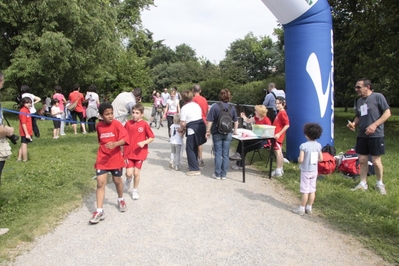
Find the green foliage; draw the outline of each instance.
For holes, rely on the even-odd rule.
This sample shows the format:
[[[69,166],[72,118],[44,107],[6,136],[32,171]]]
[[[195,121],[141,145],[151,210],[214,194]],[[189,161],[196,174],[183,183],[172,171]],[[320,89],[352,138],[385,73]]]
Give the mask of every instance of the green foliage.
[[[268,83],[263,81],[254,81],[233,89],[232,92],[232,102],[238,104],[242,104],[253,105],[262,104],[263,102],[263,98],[265,97],[265,93],[263,90],[267,87]]]
[[[222,89],[226,88],[230,89],[230,81],[225,80],[221,79],[208,79],[205,81],[201,82],[201,93],[207,100],[214,101],[218,101],[219,99],[219,94],[221,90]]]
[[[22,84],[29,84],[36,95],[43,95],[52,90],[55,84],[60,84],[67,93],[74,83],[79,83],[83,88],[92,83],[96,83],[101,93],[111,88],[120,89],[120,85],[137,83],[137,80],[148,80],[148,74],[145,69],[145,64],[139,61],[135,67],[136,71],[124,76],[125,80],[117,80],[110,85],[109,81],[115,80],[118,73],[118,58],[124,57],[123,40],[134,35],[140,22],[140,10],[154,2],[150,0],[105,1],[88,0],[84,1],[48,0],[20,1],[13,1],[5,0],[0,5],[0,29],[2,36],[0,40],[0,65],[4,70],[6,77],[5,87],[12,87],[17,91]],[[129,62],[134,65],[134,60]],[[126,68],[125,72],[131,70]],[[142,70],[143,74],[138,75]]]
[[[381,92],[389,92],[384,93],[389,103],[393,106],[397,106],[399,102],[398,94],[399,82],[397,78],[397,66],[399,63],[399,59],[396,45],[399,41],[399,27],[397,22],[399,18],[399,6],[395,0],[351,0],[347,1],[335,0],[328,0],[333,9],[333,15],[335,67],[335,89],[338,106],[350,106],[356,97],[353,93],[353,87],[357,79],[364,77],[370,78],[374,85],[375,90]]]
[[[272,53],[271,49],[273,45],[272,39],[267,36],[254,37],[253,33],[249,33],[242,39],[234,41],[226,52],[226,58],[220,62],[220,66],[224,74],[225,75],[234,82],[238,84],[244,84],[248,82],[262,80],[268,78],[271,74],[273,67],[271,60]]]

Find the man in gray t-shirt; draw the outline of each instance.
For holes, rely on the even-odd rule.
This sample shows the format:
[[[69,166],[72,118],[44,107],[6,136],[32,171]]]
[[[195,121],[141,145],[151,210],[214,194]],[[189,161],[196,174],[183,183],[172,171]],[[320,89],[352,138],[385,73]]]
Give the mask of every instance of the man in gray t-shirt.
[[[384,133],[384,123],[391,115],[390,108],[385,98],[381,93],[373,92],[371,88],[371,80],[364,78],[358,80],[355,86],[355,90],[360,97],[357,101],[356,106],[356,116],[353,123],[349,121],[348,126],[353,132],[358,126],[358,135],[356,143],[356,151],[359,155],[360,169],[360,182],[353,190],[367,190],[368,155],[371,154],[377,180],[376,189],[380,194],[385,195],[386,193],[385,186],[382,181],[383,175],[383,166],[381,160],[381,155],[385,154]]]

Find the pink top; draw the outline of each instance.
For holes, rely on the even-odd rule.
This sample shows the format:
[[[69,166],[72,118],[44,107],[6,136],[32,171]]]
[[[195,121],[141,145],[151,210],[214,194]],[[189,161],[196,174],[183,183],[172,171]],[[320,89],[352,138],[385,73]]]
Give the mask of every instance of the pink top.
[[[65,98],[63,94],[57,93],[53,95],[53,99],[58,99],[59,101],[59,107],[61,111],[64,111],[64,102]]]

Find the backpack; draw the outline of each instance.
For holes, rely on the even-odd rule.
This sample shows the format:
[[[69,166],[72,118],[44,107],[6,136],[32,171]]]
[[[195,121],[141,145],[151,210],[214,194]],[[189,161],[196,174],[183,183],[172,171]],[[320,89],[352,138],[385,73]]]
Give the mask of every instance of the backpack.
[[[323,157],[323,161],[319,161],[318,164],[318,174],[329,174],[333,173],[336,167],[336,163],[335,159],[330,153],[326,152],[322,152]]]
[[[216,127],[217,127],[219,133],[224,134],[228,134],[232,132],[233,128],[233,121],[231,117],[231,105],[229,104],[228,108],[224,108],[221,102],[219,102],[218,105],[220,109],[220,114],[219,114]]]
[[[358,154],[356,153],[354,149],[350,149],[344,154],[342,156],[341,162],[338,168],[339,171],[346,176],[353,177],[359,176],[360,168],[358,157]]]
[[[331,146],[328,144],[324,146],[321,151],[323,152],[327,152],[333,156],[337,155],[336,154],[336,150],[334,146]]]

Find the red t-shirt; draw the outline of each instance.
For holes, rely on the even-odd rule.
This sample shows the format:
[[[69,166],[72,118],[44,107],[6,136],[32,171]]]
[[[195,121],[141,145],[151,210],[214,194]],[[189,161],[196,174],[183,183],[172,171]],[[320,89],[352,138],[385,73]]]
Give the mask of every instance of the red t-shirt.
[[[123,126],[119,121],[114,119],[109,125],[101,121],[97,125],[97,134],[99,145],[96,162],[94,166],[96,169],[103,170],[112,170],[121,168],[126,166],[125,162],[122,155],[120,146],[116,147],[113,149],[107,149],[105,146],[106,143],[111,142],[115,142],[123,139],[127,143],[129,143],[129,138],[127,134],[126,130]]]
[[[144,141],[150,138],[154,138],[154,134],[151,129],[149,125],[146,121],[142,120],[138,121],[130,120],[124,125],[129,136],[129,145],[124,145],[124,158],[132,160],[146,160],[148,153],[148,145],[146,145],[142,148],[137,145],[138,142]]]
[[[208,103],[206,99],[202,96],[200,95],[196,95],[198,96],[193,97],[192,101],[196,103],[201,107],[202,113],[202,117],[206,125],[206,119],[209,107],[208,108]]]
[[[20,109],[19,120],[20,120],[19,127],[19,134],[24,137],[26,136],[24,131],[22,127],[22,124],[25,124],[27,128],[28,133],[32,136],[33,132],[32,124],[32,120],[30,115],[30,110],[24,106]],[[21,114],[24,113],[26,114]]]
[[[264,117],[261,121],[258,117],[255,116],[254,118],[255,122],[255,124],[267,125],[271,125],[271,122],[269,118],[268,117]]]
[[[82,103],[84,99],[84,98],[83,94],[76,90],[76,91],[71,92],[69,95],[69,100],[71,104],[75,102],[78,99],[77,105],[74,111],[79,112],[83,112],[83,108]]]
[[[279,133],[283,128],[284,126],[289,125],[289,119],[287,114],[285,110],[280,110],[277,115],[273,123],[274,126],[276,126],[275,130],[275,134]],[[276,142],[283,143],[285,136],[286,132],[284,132],[279,138]]]

